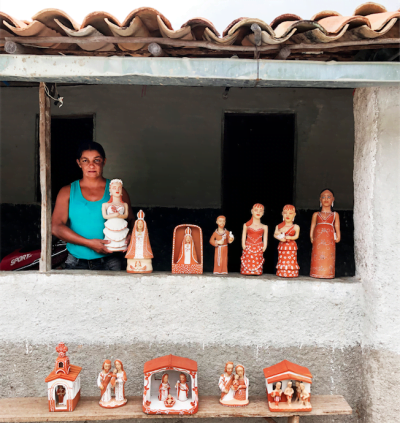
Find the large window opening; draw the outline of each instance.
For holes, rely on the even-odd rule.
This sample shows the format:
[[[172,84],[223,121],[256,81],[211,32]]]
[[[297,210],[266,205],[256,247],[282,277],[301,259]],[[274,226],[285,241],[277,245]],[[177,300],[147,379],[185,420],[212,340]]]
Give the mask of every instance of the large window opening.
[[[275,273],[275,263],[277,254],[273,235],[274,227],[270,222],[279,223],[282,219],[281,214],[284,204],[293,204],[294,185],[295,149],[295,114],[277,114],[225,113],[222,161],[223,165],[222,186],[222,199],[223,211],[229,218],[229,228],[235,236],[235,242],[229,246],[229,271],[240,272],[240,259],[242,252],[241,239],[244,222],[252,217],[250,211],[254,203],[262,203],[266,209],[262,222],[269,225],[268,247],[264,255],[264,273]]]

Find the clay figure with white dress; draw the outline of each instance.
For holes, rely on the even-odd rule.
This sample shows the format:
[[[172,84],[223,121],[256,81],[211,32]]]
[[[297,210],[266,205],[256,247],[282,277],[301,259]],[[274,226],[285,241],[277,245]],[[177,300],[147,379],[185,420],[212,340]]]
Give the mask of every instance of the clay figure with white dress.
[[[220,404],[231,407],[241,407],[249,404],[248,395],[249,380],[245,375],[245,371],[244,366],[239,364],[235,368],[237,379],[233,373],[234,366],[233,362],[227,362],[225,366],[225,372],[219,377],[219,386],[221,393]]]
[[[170,385],[168,381],[169,377],[167,373],[164,373],[162,377],[162,381],[159,387],[159,394],[158,399],[161,401],[165,401],[168,397],[170,393]]]
[[[123,189],[122,191],[123,184],[121,179],[112,179],[109,186],[110,192],[110,200],[106,203],[102,203],[102,214],[104,219],[106,219],[104,231],[105,239],[111,242],[105,246],[111,251],[123,251],[127,249],[126,240],[129,232],[127,219],[129,214],[129,205],[122,199]]]
[[[189,397],[189,386],[187,382],[187,378],[185,374],[180,372],[179,379],[176,383],[175,387],[177,391],[177,400],[182,401],[187,401]]]
[[[153,253],[151,248],[148,230],[146,221],[144,220],[145,214],[141,209],[137,215],[137,220],[135,221],[128,249],[125,258],[127,258],[127,273],[150,273],[153,271],[152,264]]]
[[[124,370],[122,362],[119,359],[114,361],[115,368],[113,372],[113,377],[111,383],[114,388],[115,395],[114,408],[120,407],[126,404],[127,400],[125,397],[125,391],[124,387],[127,380],[126,372]]]
[[[196,250],[192,235],[192,231],[190,227],[185,228],[185,234],[182,243],[177,264],[186,264],[184,265],[198,264],[199,262],[197,256]]]
[[[111,381],[113,377],[113,372],[111,372],[111,360],[105,360],[102,367],[102,370],[99,375],[97,381],[97,385],[101,391],[101,396],[100,400],[99,405],[105,408],[110,408],[111,402],[112,401],[111,388],[112,388]]]

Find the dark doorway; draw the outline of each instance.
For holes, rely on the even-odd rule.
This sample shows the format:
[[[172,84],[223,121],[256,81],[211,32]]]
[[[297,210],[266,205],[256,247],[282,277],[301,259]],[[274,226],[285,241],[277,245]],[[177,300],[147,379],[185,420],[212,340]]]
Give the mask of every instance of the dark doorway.
[[[82,178],[82,173],[76,162],[76,152],[78,147],[81,142],[94,139],[94,116],[59,116],[51,118],[51,179],[52,201],[55,202],[59,190],[64,186],[69,184],[75,180]],[[39,165],[38,163],[37,182],[37,196],[39,202],[40,196]]]
[[[282,219],[282,209],[285,204],[293,204],[295,148],[295,114],[260,114],[226,113],[224,122],[222,196],[223,213],[227,216],[227,229],[233,232],[236,241],[229,247],[229,272],[240,272],[241,240],[243,224],[251,218],[250,210],[255,203],[264,204],[265,212],[262,223],[267,224],[269,230],[268,247],[265,253],[264,273],[275,273],[275,265],[277,258],[276,244],[273,236],[274,228]]]

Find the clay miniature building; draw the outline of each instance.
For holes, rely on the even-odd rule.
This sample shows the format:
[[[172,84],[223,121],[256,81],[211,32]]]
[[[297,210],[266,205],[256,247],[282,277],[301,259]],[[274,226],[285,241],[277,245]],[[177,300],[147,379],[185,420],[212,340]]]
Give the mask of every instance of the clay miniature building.
[[[203,242],[202,231],[200,227],[196,225],[186,224],[175,226],[173,237],[172,268],[172,273],[191,274],[203,274]]]
[[[312,375],[308,368],[296,364],[285,360],[263,370],[265,378],[268,402],[270,411],[312,411],[311,400],[311,393]],[[280,390],[282,391],[279,400],[275,400],[275,392],[278,382],[281,382]],[[288,387],[289,382],[291,382],[293,391],[290,399],[284,392]]]
[[[68,350],[64,343],[59,343],[56,349],[59,355],[57,357],[54,369],[45,380],[48,384],[48,391],[49,411],[73,411],[75,408],[80,398],[80,373],[82,369],[81,367],[70,364],[69,357],[65,354]]]
[[[145,362],[144,370],[143,411],[147,414],[193,414],[197,412],[198,408],[197,366],[197,362],[187,358],[172,355],[168,355]],[[183,379],[188,390],[183,401],[178,382]]]

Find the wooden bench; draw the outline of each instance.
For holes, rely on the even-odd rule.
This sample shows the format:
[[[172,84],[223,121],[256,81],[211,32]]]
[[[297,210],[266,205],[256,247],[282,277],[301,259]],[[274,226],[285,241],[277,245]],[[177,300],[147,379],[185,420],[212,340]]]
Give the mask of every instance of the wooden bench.
[[[352,414],[352,410],[344,398],[337,395],[312,395],[312,401],[313,411],[305,413],[295,413],[269,412],[266,396],[250,397],[250,403],[247,407],[231,408],[220,405],[218,396],[200,396],[198,413],[190,416],[168,415],[145,415],[142,410],[142,397],[128,397],[128,402],[126,406],[115,409],[104,409],[98,405],[99,397],[81,397],[77,407],[73,412],[48,412],[48,399],[44,397],[35,398],[29,397],[6,398],[0,400],[0,422],[8,423],[27,422],[35,422],[80,421],[134,419],[157,418],[179,418],[186,417],[190,418],[259,417],[265,418],[268,423],[274,423],[274,417],[288,417],[288,423],[299,423],[300,416],[345,415]]]

